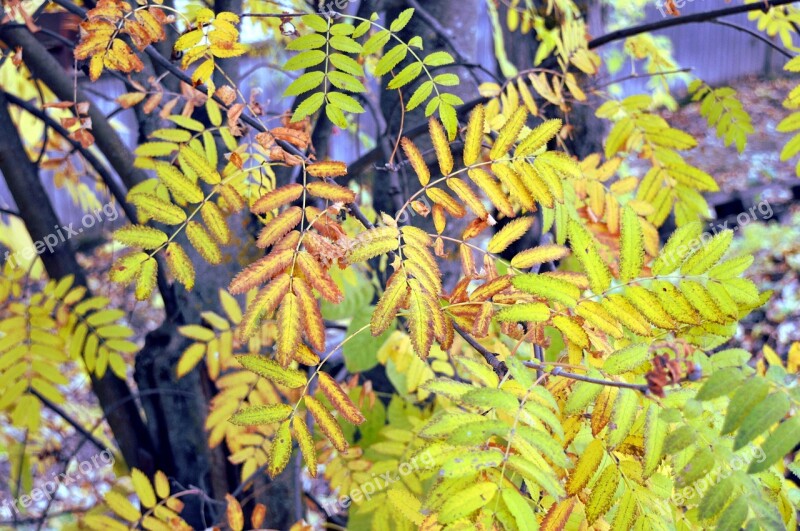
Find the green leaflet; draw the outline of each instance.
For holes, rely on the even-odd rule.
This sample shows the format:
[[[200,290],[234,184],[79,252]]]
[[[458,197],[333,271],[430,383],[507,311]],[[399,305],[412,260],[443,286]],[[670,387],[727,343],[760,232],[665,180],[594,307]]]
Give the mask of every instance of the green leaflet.
[[[768,396],[760,403],[754,407],[744,419],[735,439],[733,449],[737,450],[741,448],[751,441],[757,436],[779,421],[788,413],[790,406],[790,401],[786,394],[779,391]]]
[[[721,512],[733,493],[733,478],[726,478],[711,487],[702,500],[699,509],[700,518],[704,519],[708,519],[712,518]]]
[[[760,461],[753,460],[748,469],[748,473],[752,474],[766,470],[772,465],[782,459],[792,451],[796,445],[800,443],[800,418],[796,417],[792,417],[779,425],[767,438],[761,447],[765,457]]]
[[[491,482],[480,482],[469,487],[462,491],[456,496],[449,499],[443,504],[438,516],[438,520],[443,523],[449,523],[466,516],[486,505],[492,500],[497,492],[497,486]]]
[[[612,375],[616,375],[636,370],[644,364],[650,359],[649,348],[648,344],[641,343],[628,346],[610,355],[603,365],[604,372]]]
[[[631,389],[623,389],[619,391],[612,414],[612,419],[613,427],[609,431],[607,443],[610,448],[614,448],[620,445],[629,434],[635,420],[639,405],[639,396],[637,392]]]
[[[619,277],[621,282],[627,282],[632,280],[638,276],[644,264],[644,258],[645,254],[642,227],[638,216],[630,206],[626,206],[623,210],[620,241],[621,246],[620,255],[620,272]]]
[[[689,425],[684,425],[668,433],[664,441],[663,450],[664,454],[669,455],[674,454],[686,448],[695,442],[697,437],[695,429]]]
[[[731,433],[739,427],[744,419],[756,405],[762,401],[767,395],[769,391],[769,385],[764,379],[757,377],[753,377],[737,389],[730,401],[721,433],[724,435]]]
[[[594,293],[599,294],[607,290],[611,282],[611,275],[606,264],[602,259],[598,253],[594,238],[580,223],[574,220],[570,219],[569,224],[569,238],[573,253],[578,259],[588,275],[591,289]]]
[[[741,370],[735,366],[727,369],[720,370],[713,373],[700,390],[696,396],[697,400],[705,401],[714,399],[729,394],[735,390],[737,386],[744,378]]]
[[[495,447],[490,449],[461,453],[453,457],[442,466],[440,473],[446,477],[459,477],[469,475],[474,475],[484,469],[491,468],[498,468],[502,465],[504,458],[504,453]]]
[[[556,278],[544,275],[534,274],[525,274],[523,275],[517,275],[512,278],[512,284],[517,288],[528,293],[550,300],[561,303],[570,308],[575,306],[580,295],[580,291],[578,287],[566,281]]]

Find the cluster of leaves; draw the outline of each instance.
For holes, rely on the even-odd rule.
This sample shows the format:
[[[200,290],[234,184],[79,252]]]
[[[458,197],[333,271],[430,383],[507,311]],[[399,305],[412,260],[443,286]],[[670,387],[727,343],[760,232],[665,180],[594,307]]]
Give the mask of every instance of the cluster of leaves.
[[[692,96],[692,101],[701,101],[700,112],[707,120],[710,127],[716,127],[717,136],[724,140],[726,147],[735,144],[738,152],[742,153],[746,145],[748,135],[754,132],[750,116],[736,97],[736,91],[728,86],[714,89],[700,80],[695,80],[689,87],[689,92]]]
[[[347,22],[335,23],[318,15],[307,15],[302,18],[303,23],[315,31],[290,42],[287,49],[301,52],[290,58],[284,66],[284,70],[301,70],[316,67],[320,69],[304,73],[286,89],[284,96],[297,96],[313,91],[295,109],[292,120],[299,121],[316,112],[324,105],[326,116],[336,125],[346,129],[348,123],[344,113],[364,113],[364,109],[359,101],[343,91],[360,95],[367,91],[362,80],[365,75],[363,64],[369,57],[383,53],[374,65],[371,74],[379,78],[388,75],[410,56],[409,63],[394,76],[386,87],[392,90],[399,89],[417,80],[423,72],[428,79],[419,85],[405,105],[405,111],[411,111],[429,99],[435,91],[435,96],[429,100],[425,112],[428,117],[438,110],[439,116],[445,124],[451,139],[455,136],[457,125],[455,106],[464,103],[458,96],[444,92],[444,88],[459,84],[459,78],[451,72],[432,76],[429,69],[451,64],[455,61],[448,52],[438,51],[421,58],[418,51],[424,46],[420,37],[414,37],[407,42],[396,35],[405,28],[413,16],[413,8],[404,11],[386,28],[377,23],[377,13],[367,20],[352,16],[345,17],[360,23],[356,26]],[[362,44],[357,39],[370,35]],[[391,41],[397,43],[384,51]]]
[[[147,5],[134,8],[127,2],[120,0],[102,0],[87,12],[87,19],[80,24],[81,40],[75,49],[75,59],[80,60],[88,60],[90,78],[94,81],[99,78],[105,68],[125,73],[138,72],[143,70],[144,64],[121,36],[127,36],[138,50],[143,50],[148,46],[165,38],[164,25],[173,20],[160,7]]]
[[[163,249],[170,271],[175,279],[190,290],[195,284],[195,269],[189,256],[182,245],[174,240],[183,231],[194,249],[210,264],[220,264],[224,256],[219,246],[229,244],[232,236],[226,216],[244,208],[247,202],[235,185],[247,175],[230,162],[221,174],[217,171],[218,155],[214,132],[218,133],[228,148],[234,151],[238,145],[229,128],[221,125],[222,120],[218,105],[209,98],[205,108],[217,110],[209,113],[214,129],[207,129],[199,121],[179,115],[169,116],[170,120],[180,127],[155,130],[152,136],[156,140],[142,144],[136,149],[138,165],[156,170],[158,179],[147,180],[129,191],[127,200],[136,207],[140,224],[119,229],[113,237],[126,246],[142,249],[121,257],[113,267],[110,274],[112,280],[125,284],[136,282],[136,296],[138,300],[148,300],[156,284],[158,265],[154,255]],[[150,221],[177,227],[171,235],[161,229],[145,224]],[[213,192],[206,194],[201,187],[201,182],[213,187]],[[157,157],[171,157],[168,162]],[[187,215],[186,207],[194,208]]]
[[[198,61],[203,60],[195,69],[192,74],[192,80],[195,85],[201,83],[208,84],[214,72],[216,64],[215,60],[242,56],[247,50],[247,46],[239,42],[239,32],[235,25],[239,23],[239,16],[230,12],[221,12],[216,14],[209,8],[200,8],[195,15],[194,21],[176,41],[174,46],[175,52],[182,52],[181,65],[184,70]]]
[[[108,516],[99,511],[103,506],[97,508],[83,518],[83,522],[91,529],[99,531],[107,530],[120,531],[139,528],[162,531],[171,530],[190,531],[192,528],[179,515],[185,505],[179,498],[187,493],[171,493],[170,483],[166,475],[160,470],[155,473],[152,481],[141,471],[135,468],[131,472],[130,479],[132,489],[125,489],[121,484],[106,493],[104,497],[105,506],[113,512],[121,521]],[[132,490],[138,500],[141,508],[136,507],[129,499]]]
[[[109,309],[109,300],[105,297],[86,297],[87,289],[81,286],[74,287],[71,275],[58,281],[52,280],[40,287],[28,285],[26,271],[6,264],[0,292],[0,330],[3,334],[0,344],[0,388],[4,391],[0,409],[9,413],[13,425],[36,431],[41,420],[42,397],[55,405],[67,401],[61,388],[69,382],[59,367],[71,361],[82,362],[88,371],[102,377],[109,367],[118,378],[125,378],[128,364],[125,358],[139,348],[130,339],[134,333],[124,321],[125,312],[118,309]]]

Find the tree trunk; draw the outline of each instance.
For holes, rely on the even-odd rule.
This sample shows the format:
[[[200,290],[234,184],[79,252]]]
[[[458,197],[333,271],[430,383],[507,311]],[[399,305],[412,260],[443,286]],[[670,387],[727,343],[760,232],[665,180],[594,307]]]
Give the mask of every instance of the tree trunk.
[[[8,111],[8,103],[4,93],[0,90],[0,168],[32,240],[41,241],[60,224],[37,173],[37,169],[27,157],[17,129]],[[92,375],[92,386],[127,464],[151,471],[156,457],[156,453],[131,391],[125,382],[109,371],[102,379]],[[50,278],[58,279],[74,274],[75,284],[86,286],[86,278],[67,242],[54,248],[52,252],[42,253],[41,257]]]

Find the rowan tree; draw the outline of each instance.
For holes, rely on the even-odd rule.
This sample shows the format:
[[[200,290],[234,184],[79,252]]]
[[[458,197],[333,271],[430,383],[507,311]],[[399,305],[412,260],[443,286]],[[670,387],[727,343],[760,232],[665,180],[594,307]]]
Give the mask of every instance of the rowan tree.
[[[685,158],[702,141],[668,122],[660,111],[676,106],[681,84],[723,144],[741,153],[755,132],[750,115],[732,87],[713,86],[679,67],[658,31],[676,25],[719,21],[746,12],[758,27],[744,32],[781,51],[788,74],[800,71],[793,42],[800,13],[788,0],[749,1],[682,17],[675,2],[666,2],[664,19],[643,25],[614,1],[617,31],[591,38],[586,20],[593,3],[574,0],[316,2],[226,1],[207,3],[107,0],[7,1],[0,29],[0,170],[15,204],[3,210],[5,227],[23,234],[27,247],[9,239],[0,282],[0,414],[8,460],[9,526],[94,529],[306,528],[399,529],[789,529],[797,527],[800,344],[783,357],[771,350],[752,352],[729,345],[741,320],[767,303],[772,295],[745,277],[754,257],[730,252],[734,230],[707,231],[711,210],[705,194],[720,189],[714,177]],[[90,449],[114,452],[114,483],[86,485],[85,499],[60,489],[37,500],[40,479],[66,472]],[[126,222],[102,234],[91,253],[76,250],[80,235],[57,211],[52,189],[65,189],[85,219],[122,214]],[[626,79],[600,52],[613,43],[648,82],[648,92],[622,97],[615,88]],[[783,161],[800,153],[800,90],[786,93]],[[473,29],[487,14],[493,31],[494,65],[481,64]],[[284,86],[274,94],[247,81],[261,67]],[[357,156],[336,157],[345,145]]]

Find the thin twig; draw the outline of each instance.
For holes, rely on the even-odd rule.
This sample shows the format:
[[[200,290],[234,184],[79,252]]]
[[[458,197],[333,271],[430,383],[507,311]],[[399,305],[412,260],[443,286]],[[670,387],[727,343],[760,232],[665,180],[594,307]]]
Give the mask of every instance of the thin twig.
[[[761,41],[769,46],[789,59],[792,59],[794,56],[786,50],[759,33],[749,28],[726,21],[718,20],[712,20],[711,23],[729,27],[745,33]]]
[[[74,419],[59,406],[45,397],[34,388],[30,388],[30,393],[35,396],[46,406],[73,427],[77,431],[80,433],[96,447],[101,451],[105,451],[108,449],[106,445],[101,442],[78,422]]]

